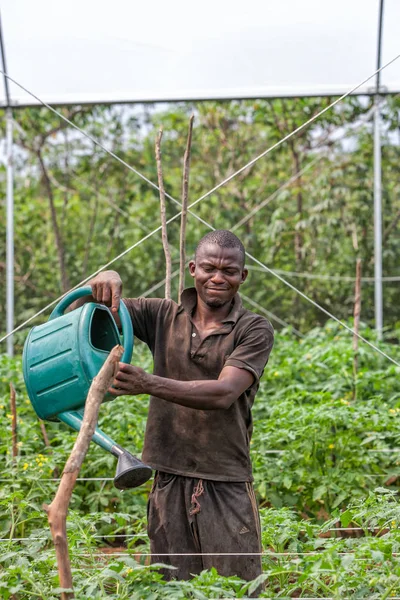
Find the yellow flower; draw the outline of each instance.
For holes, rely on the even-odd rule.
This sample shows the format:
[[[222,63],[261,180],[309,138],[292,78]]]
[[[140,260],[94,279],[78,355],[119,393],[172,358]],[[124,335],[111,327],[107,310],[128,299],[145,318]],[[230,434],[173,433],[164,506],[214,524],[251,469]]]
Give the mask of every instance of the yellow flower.
[[[335,447],[335,444],[331,444],[333,443],[329,444],[329,448],[332,449]]]
[[[27,470],[29,466],[29,464],[28,463],[24,463],[23,468],[23,470]]]
[[[131,568],[129,568],[126,570],[126,574],[129,574],[133,572],[133,569]]]
[[[394,409],[389,409],[389,411],[391,414],[395,414],[396,412],[396,410]]]
[[[7,413],[6,416],[7,418],[12,419],[12,414],[11,413]]]
[[[348,401],[343,398],[341,398],[340,401],[343,405],[348,405],[350,404],[349,401]]]
[[[392,528],[395,528],[396,526],[396,521],[393,520],[391,523]]]
[[[4,405],[0,405],[0,409],[4,409]]]
[[[278,377],[279,376],[279,372],[277,371],[274,372],[274,377]]]

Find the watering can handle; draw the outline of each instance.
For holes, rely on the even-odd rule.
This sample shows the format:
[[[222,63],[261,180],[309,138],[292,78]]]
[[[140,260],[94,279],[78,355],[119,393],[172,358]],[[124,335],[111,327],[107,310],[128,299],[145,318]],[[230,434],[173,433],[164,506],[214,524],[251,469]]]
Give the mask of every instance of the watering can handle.
[[[120,317],[122,328],[122,333],[124,337],[124,352],[121,361],[130,365],[133,349],[133,329],[131,319],[125,305],[121,300],[118,312]],[[89,286],[85,286],[72,291],[63,298],[54,309],[50,315],[49,320],[57,318],[63,315],[68,306],[78,299],[92,294],[92,288]]]

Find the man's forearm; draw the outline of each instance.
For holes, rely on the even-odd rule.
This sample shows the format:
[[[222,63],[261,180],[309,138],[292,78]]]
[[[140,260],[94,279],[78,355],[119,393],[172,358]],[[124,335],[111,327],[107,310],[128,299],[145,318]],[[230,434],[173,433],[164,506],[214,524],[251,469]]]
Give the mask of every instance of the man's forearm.
[[[157,376],[146,373],[144,385],[147,393],[174,403],[191,408],[205,410],[227,409],[236,398],[232,386],[223,381],[213,380],[178,381]]]
[[[112,396],[147,394],[190,408],[202,410],[210,410],[227,409],[254,382],[254,375],[248,370],[231,366],[224,367],[220,374],[218,380],[205,380],[181,381],[162,377],[150,374],[138,367],[121,362],[113,384],[109,391]]]

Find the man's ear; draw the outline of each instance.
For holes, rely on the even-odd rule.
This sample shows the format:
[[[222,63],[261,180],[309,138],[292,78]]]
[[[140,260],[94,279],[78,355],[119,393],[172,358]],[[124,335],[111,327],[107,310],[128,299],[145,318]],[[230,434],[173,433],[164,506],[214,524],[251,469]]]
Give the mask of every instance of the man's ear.
[[[194,277],[195,273],[195,261],[193,260],[192,259],[189,263],[189,271],[191,276]]]
[[[242,277],[241,284],[243,284],[247,278],[248,274],[248,269],[244,268],[242,271]]]

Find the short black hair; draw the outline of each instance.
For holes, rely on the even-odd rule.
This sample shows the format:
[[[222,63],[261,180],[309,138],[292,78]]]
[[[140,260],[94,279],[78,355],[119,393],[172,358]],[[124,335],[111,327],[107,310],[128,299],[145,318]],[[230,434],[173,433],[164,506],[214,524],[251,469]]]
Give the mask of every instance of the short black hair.
[[[245,259],[245,249],[242,243],[238,237],[229,230],[215,230],[208,233],[198,242],[195,252],[195,259],[200,248],[201,248],[206,244],[215,244],[223,248],[236,248],[240,251],[244,267]]]

